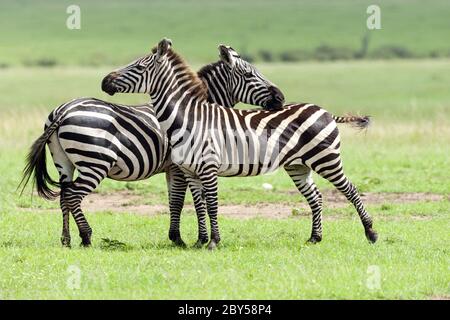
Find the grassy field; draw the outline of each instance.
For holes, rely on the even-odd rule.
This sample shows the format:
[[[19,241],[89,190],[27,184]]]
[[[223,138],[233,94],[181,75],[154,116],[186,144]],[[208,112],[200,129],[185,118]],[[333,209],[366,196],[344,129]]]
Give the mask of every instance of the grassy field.
[[[218,57],[214,49],[220,42],[240,48],[242,52],[257,56],[259,51],[264,50],[277,54],[285,51],[301,49],[310,52],[322,45],[326,45],[355,51],[361,47],[361,39],[367,32],[366,23],[368,6],[374,4],[371,0],[310,1],[286,0],[232,0],[228,1],[210,0],[151,0],[112,1],[64,0],[30,1],[3,0],[0,5],[0,64],[32,64],[45,58],[59,64],[96,65],[121,64],[142,53],[143,49],[149,50],[163,36],[170,37],[192,62],[204,62]],[[450,50],[448,39],[450,4],[447,0],[421,1],[382,0],[375,2],[381,9],[382,29],[370,32],[369,54],[384,46],[396,46],[409,51],[415,55],[433,54],[449,56]],[[66,8],[73,3],[81,7],[81,30],[66,29]]]
[[[279,219],[252,218],[243,219],[220,215],[223,243],[216,252],[174,248],[167,237],[168,212],[156,215],[134,214],[107,209],[86,213],[94,231],[93,248],[79,249],[76,227],[71,223],[73,250],[61,249],[59,242],[61,219],[57,202],[46,202],[27,194],[20,199],[16,191],[27,148],[41,131],[43,122],[49,111],[60,103],[80,95],[111,99],[100,91],[99,84],[103,75],[113,68],[61,67],[48,69],[19,67],[0,70],[0,173],[0,299],[26,298],[136,298],[140,299],[257,298],[272,299],[325,298],[449,298],[449,250],[450,205],[449,200],[450,91],[443,84],[449,82],[450,61],[364,62],[346,62],[323,64],[259,65],[260,69],[283,89],[288,101],[315,101],[336,114],[352,111],[373,115],[373,126],[365,133],[342,127],[343,156],[347,174],[364,193],[376,194],[380,192],[408,194],[421,192],[414,201],[404,203],[384,201],[367,204],[381,238],[375,246],[366,243],[358,217],[351,206],[334,207],[329,205],[331,198],[325,198],[324,242],[315,246],[303,246],[310,233],[310,218],[307,211]],[[241,179],[220,179],[220,205],[256,205],[283,204],[294,209],[304,202],[285,173],[280,171],[272,175]],[[141,205],[167,204],[164,176],[160,175],[139,183],[122,183],[106,180],[98,190],[107,199],[110,194],[127,192],[139,196]],[[182,233],[186,242],[194,243],[196,236],[196,220],[190,209],[183,217]],[[111,100],[132,103],[147,102],[148,96],[118,95]],[[379,286],[370,286],[372,265],[379,270]],[[321,190],[332,188],[328,183],[316,177]],[[263,191],[261,184],[269,181],[275,188],[271,191]],[[430,201],[425,194],[440,195],[440,200]],[[119,246],[101,239],[119,240]]]
[[[444,246],[448,238],[448,217],[435,212],[449,209],[443,204],[436,206],[400,206],[387,213],[396,217],[377,217],[376,224],[382,236],[380,242],[374,246],[365,241],[360,223],[355,219],[342,216],[337,220],[324,222],[325,242],[315,246],[302,245],[310,231],[308,218],[271,220],[265,219],[240,220],[220,218],[224,239],[220,249],[215,252],[192,249],[179,249],[171,246],[166,238],[167,216],[149,218],[135,215],[102,213],[88,216],[95,230],[95,246],[89,249],[74,248],[70,250],[60,248],[56,237],[60,229],[60,218],[54,214],[19,213],[3,214],[1,222],[0,255],[2,265],[0,280],[0,297],[4,299],[55,298],[84,299],[88,298],[157,299],[197,299],[212,298],[235,299],[367,298],[435,298],[448,296],[448,264],[449,248]],[[194,227],[196,219],[191,215],[185,218],[182,231],[192,243],[195,238]],[[380,286],[368,287],[370,266],[378,266],[380,273]],[[102,235],[125,242],[123,246],[100,245]],[[427,216],[423,221],[398,212],[419,210]]]

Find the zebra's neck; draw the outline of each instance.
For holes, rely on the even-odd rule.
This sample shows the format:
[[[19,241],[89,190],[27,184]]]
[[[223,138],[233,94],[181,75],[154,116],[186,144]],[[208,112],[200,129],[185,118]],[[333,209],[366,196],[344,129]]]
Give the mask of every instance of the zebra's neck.
[[[157,118],[160,123],[163,130],[167,131],[169,137],[172,131],[178,128],[178,124],[183,122],[183,118],[190,109],[202,104],[207,103],[207,93],[205,85],[199,77],[189,69],[189,67],[182,62],[180,63],[175,55],[173,59],[160,68],[159,72],[155,77],[156,81],[149,92]]]
[[[205,66],[198,72],[198,76],[202,79],[206,86],[208,90],[208,102],[215,103],[225,107],[230,108],[234,107],[237,102],[233,96],[231,91],[230,80],[231,77],[229,68],[221,61],[219,61]]]

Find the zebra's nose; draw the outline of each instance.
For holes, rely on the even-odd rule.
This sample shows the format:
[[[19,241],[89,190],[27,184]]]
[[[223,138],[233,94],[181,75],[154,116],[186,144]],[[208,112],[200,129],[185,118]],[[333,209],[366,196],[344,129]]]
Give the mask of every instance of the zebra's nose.
[[[284,103],[284,99],[285,99],[283,94],[276,86],[272,86],[270,87],[269,88],[270,93],[271,92],[273,99],[274,100],[281,103],[282,104]]]
[[[270,86],[269,89],[271,96],[270,100],[266,103],[265,109],[270,110],[275,110],[280,109],[283,107],[284,103],[284,99],[285,99],[283,94],[278,88],[274,86]]]
[[[113,80],[119,75],[115,72],[111,72],[113,73],[108,74],[102,81],[101,87],[103,91],[107,93],[112,96],[113,95],[116,93],[116,89],[114,85],[113,84]]]

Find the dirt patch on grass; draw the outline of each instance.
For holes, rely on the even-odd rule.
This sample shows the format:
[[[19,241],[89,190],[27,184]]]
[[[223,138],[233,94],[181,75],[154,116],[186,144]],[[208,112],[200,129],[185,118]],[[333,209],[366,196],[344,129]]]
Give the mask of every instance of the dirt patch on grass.
[[[145,197],[137,195],[127,191],[117,191],[117,192],[105,194],[98,194],[96,193],[88,195],[83,201],[82,205],[84,210],[88,212],[108,211],[117,212],[125,212],[141,214],[156,214],[165,213],[169,211],[168,205],[159,204],[155,205],[140,204],[145,201]]]
[[[146,215],[168,214],[169,210],[168,205],[164,204],[145,204],[149,197],[143,195],[137,195],[129,191],[117,191],[113,193],[95,193],[86,197],[82,204],[83,210],[88,213],[97,212],[109,212],[128,213]],[[310,217],[310,211],[309,206],[299,193],[287,192],[292,195],[294,201],[285,203],[267,203],[219,205],[219,215],[224,216],[242,219],[247,219],[256,217],[267,218]],[[386,205],[388,209],[391,204],[420,202],[429,201],[441,201],[447,198],[443,195],[428,193],[361,193],[362,201],[367,205]],[[324,208],[331,208],[335,209],[351,207],[351,205],[342,194],[334,190],[327,190],[323,192],[324,204]],[[44,211],[59,212],[59,209],[47,209],[23,208],[22,211]],[[324,214],[324,220],[331,220],[342,218],[342,214],[334,215]],[[185,205],[184,212],[191,214],[195,214],[194,205]],[[426,220],[431,218],[419,215],[410,217],[416,220]],[[353,208],[348,213],[356,214]],[[391,219],[395,217],[388,217]]]
[[[160,204],[152,205],[142,204],[145,200],[145,196],[141,196],[125,191],[108,194],[90,194],[83,202],[83,209],[87,212],[94,212],[105,211],[135,213],[135,214],[150,215],[168,213],[168,205]],[[291,204],[275,203],[263,203],[248,205],[219,205],[219,214],[225,216],[245,219],[254,217],[273,218],[284,218],[292,216],[310,216],[310,211],[308,206],[298,193],[294,195],[299,197],[299,202]],[[422,201],[440,201],[444,199],[444,195],[425,193],[363,193],[362,198],[366,205],[402,203],[410,203]],[[323,192],[324,200],[324,207],[339,208],[349,207],[349,203],[343,195],[336,191],[332,190]],[[193,214],[194,210],[193,205],[186,205],[185,210]],[[324,219],[333,219],[337,217],[325,215]]]

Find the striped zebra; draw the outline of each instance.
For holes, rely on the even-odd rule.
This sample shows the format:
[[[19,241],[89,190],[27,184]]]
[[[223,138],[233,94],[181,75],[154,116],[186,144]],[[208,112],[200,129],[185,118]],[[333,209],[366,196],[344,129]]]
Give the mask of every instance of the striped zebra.
[[[373,243],[377,240],[377,234],[372,227],[372,220],[365,208],[355,187],[344,174],[340,153],[340,140],[338,128],[330,113],[314,104],[292,104],[275,111],[259,110],[238,110],[226,108],[207,101],[203,95],[201,80],[192,72],[179,55],[171,49],[171,41],[163,38],[152,52],[139,60],[139,64],[133,62],[122,69],[108,75],[103,83],[103,90],[111,95],[117,92],[137,92],[150,94],[155,112],[163,130],[167,133],[171,147],[171,159],[184,172],[189,184],[200,184],[206,200],[208,215],[210,219],[211,239],[207,248],[214,249],[220,241],[220,236],[217,218],[218,203],[217,198],[218,189],[217,182],[218,176],[252,176],[271,172],[280,167],[284,168],[291,178],[300,192],[307,199],[312,211],[312,232],[308,242],[315,243],[322,240],[322,196],[312,179],[311,174],[313,170],[332,183],[355,206],[364,227],[367,239]],[[134,85],[127,79],[131,78],[140,86]]]
[[[261,106],[265,109],[272,110],[281,108],[284,102],[284,97],[281,91],[269,81],[252,65],[246,61],[230,46],[218,45],[220,60],[214,63],[205,66],[199,70],[198,75],[207,88],[207,101],[226,107],[232,107],[239,102]],[[188,182],[185,178],[183,172],[176,166],[172,165],[170,172],[171,177],[167,179],[169,183],[170,217],[169,239],[178,245],[185,246],[180,233],[180,218]],[[193,180],[189,185],[198,219],[198,239],[193,247],[201,247],[209,241],[206,224],[206,203],[201,185]],[[138,87],[139,83],[134,81],[140,77],[131,74],[125,81],[117,84],[117,92],[134,92],[130,87]],[[109,83],[116,75],[112,73],[109,77],[105,77],[102,86],[107,92]]]
[[[22,182],[25,186],[33,174],[39,196],[48,199],[54,199],[60,194],[60,204],[63,215],[63,224],[61,241],[64,246],[70,246],[69,217],[70,211],[77,224],[83,245],[90,246],[92,230],[81,209],[81,203],[84,197],[93,191],[105,177],[121,181],[133,181],[145,179],[155,174],[165,171],[167,176],[171,217],[171,225],[168,236],[176,245],[184,245],[179,233],[179,220],[188,184],[183,173],[177,166],[171,165],[167,156],[169,148],[167,138],[162,131],[150,105],[132,106],[115,104],[92,98],[79,98],[64,104],[52,111],[46,122],[44,132],[33,145],[29,154]],[[226,107],[232,107],[238,102],[260,105],[266,108],[279,108],[283,105],[284,97],[280,90],[249,64],[242,63],[242,67],[228,68],[230,54],[237,54],[232,48],[220,45],[219,49],[221,61],[206,66],[198,72],[204,83],[202,90],[209,101],[218,101]],[[192,183],[191,190],[200,221],[205,220],[206,207],[200,185],[196,186]],[[47,172],[45,150],[47,143],[59,174],[59,181],[54,181]],[[207,231],[203,227],[207,223],[202,221],[197,246],[208,241]],[[60,187],[59,193],[52,190],[49,185]],[[77,169],[78,177],[73,179],[75,169]],[[135,64],[141,65],[138,59]]]
[[[221,59],[217,62],[205,66],[197,73],[208,89],[208,102],[215,102],[225,107],[232,107],[238,102],[242,102],[255,105],[261,105],[267,110],[275,110],[281,106],[272,103],[285,99],[275,86],[269,86],[269,91],[273,92],[273,98],[265,101],[263,92],[253,97],[247,98],[250,89],[254,90],[258,89],[248,83],[255,83],[265,84],[264,78],[255,67],[246,61],[230,46],[219,45],[219,55]],[[169,237],[174,243],[185,246],[180,234],[180,217],[184,202],[187,182],[180,170],[172,168],[170,172],[173,176],[166,180],[173,182],[168,191],[174,190],[173,195],[169,196],[171,209],[171,220],[169,232]],[[198,218],[198,239],[194,247],[200,247],[208,241],[206,221],[206,207],[201,185],[198,181],[191,181],[190,188],[194,201],[194,205]],[[134,91],[130,86],[135,88],[141,84],[139,74],[133,75],[131,70],[127,70],[131,76],[125,78],[124,83],[120,82],[116,83],[116,89],[111,94],[118,92],[128,93]],[[333,119],[338,123],[348,123],[360,128],[365,128],[369,123],[369,117],[350,116],[340,117],[332,115]],[[113,72],[103,80],[104,91],[108,91],[108,83],[118,75]]]

